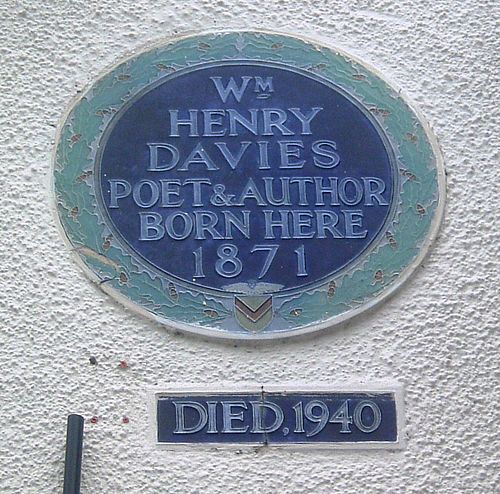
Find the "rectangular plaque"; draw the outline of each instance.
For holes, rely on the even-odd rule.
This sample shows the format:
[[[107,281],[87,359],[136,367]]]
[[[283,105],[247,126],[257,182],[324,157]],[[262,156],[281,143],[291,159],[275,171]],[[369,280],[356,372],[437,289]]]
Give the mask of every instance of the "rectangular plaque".
[[[402,402],[400,387],[369,389],[364,387],[347,389],[315,389],[267,386],[233,390],[229,389],[217,391],[188,388],[155,393],[156,440],[158,444],[173,445],[205,444],[212,445],[266,445],[273,446],[296,445],[312,445],[316,447],[353,448],[379,448],[396,449],[402,446],[401,428]]]

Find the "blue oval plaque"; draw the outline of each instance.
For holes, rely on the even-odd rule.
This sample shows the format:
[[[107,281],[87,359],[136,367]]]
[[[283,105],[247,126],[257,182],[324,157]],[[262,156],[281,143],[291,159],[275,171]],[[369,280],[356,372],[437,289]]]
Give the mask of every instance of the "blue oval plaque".
[[[56,156],[54,184],[59,214],[66,235],[84,263],[108,291],[159,320],[179,328],[228,337],[266,338],[300,333],[342,321],[384,297],[406,278],[423,254],[438,226],[443,203],[443,176],[433,138],[412,109],[384,81],[350,57],[297,38],[268,33],[242,32],[202,35],[180,39],[132,58],[98,80],[74,107],[62,127]]]

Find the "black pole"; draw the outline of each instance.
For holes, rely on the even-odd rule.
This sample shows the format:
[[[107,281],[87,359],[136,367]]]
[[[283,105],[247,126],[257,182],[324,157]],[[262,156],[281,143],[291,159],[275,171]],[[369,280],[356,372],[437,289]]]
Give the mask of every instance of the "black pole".
[[[80,485],[81,471],[82,455],[83,433],[84,420],[82,416],[75,414],[68,415],[67,426],[66,451],[65,462],[64,486],[63,494],[80,494]]]

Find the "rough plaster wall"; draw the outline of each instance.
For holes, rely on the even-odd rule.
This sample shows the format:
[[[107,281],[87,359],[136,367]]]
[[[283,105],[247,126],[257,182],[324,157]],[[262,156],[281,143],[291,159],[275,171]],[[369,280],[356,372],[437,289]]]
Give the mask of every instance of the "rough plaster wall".
[[[285,1],[172,0],[168,2],[103,0],[3,0],[0,6],[1,235],[0,366],[0,493],[62,493],[65,421],[68,412],[80,412],[86,417],[83,493],[334,493],[498,493],[497,386],[495,377],[498,359],[495,333],[500,302],[496,286],[498,246],[498,197],[498,123],[493,114],[498,101],[498,64],[494,1],[473,0]],[[123,309],[89,283],[70,257],[56,229],[49,205],[48,180],[55,127],[72,96],[111,63],[149,42],[177,32],[226,26],[273,28],[317,35],[340,45],[378,67],[415,100],[432,123],[443,149],[448,175],[448,203],[445,221],[437,242],[415,277],[385,305],[339,329],[303,340],[264,344],[256,347],[209,341],[172,333]],[[200,451],[158,452],[147,445],[146,387],[176,381],[216,384],[222,380],[270,382],[294,381],[331,383],[356,379],[397,379],[406,385],[407,450],[399,452]],[[121,359],[129,362],[129,368],[119,368]],[[96,356],[97,365],[90,365],[89,356]]]

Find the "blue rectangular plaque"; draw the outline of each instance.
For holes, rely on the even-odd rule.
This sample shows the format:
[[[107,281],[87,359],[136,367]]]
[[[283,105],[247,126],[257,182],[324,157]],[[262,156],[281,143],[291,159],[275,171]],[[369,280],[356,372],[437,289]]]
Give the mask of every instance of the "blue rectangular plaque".
[[[374,447],[401,448],[401,398],[399,390],[306,390],[288,390],[262,387],[244,390],[214,392],[208,391],[175,391],[155,394],[157,444],[203,444],[226,445],[234,444],[265,445],[311,445],[341,447]]]

